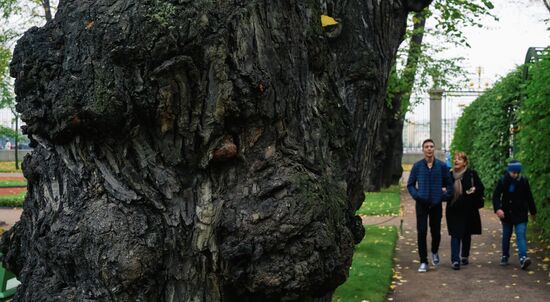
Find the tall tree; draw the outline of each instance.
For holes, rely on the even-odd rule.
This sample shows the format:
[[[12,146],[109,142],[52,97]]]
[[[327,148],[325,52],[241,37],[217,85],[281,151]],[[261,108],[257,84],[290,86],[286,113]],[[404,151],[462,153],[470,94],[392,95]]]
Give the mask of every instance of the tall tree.
[[[483,16],[492,16],[490,11],[493,7],[492,1],[484,0],[471,1],[453,0],[435,0],[433,6],[420,12],[411,13],[411,25],[404,45],[408,49],[400,54],[390,77],[390,82],[388,90],[388,101],[385,109],[382,123],[379,130],[379,141],[377,149],[379,157],[385,159],[379,162],[380,166],[376,169],[377,173],[367,180],[371,182],[367,186],[372,190],[398,183],[402,173],[401,161],[403,152],[402,135],[405,116],[411,105],[411,95],[414,90],[420,91],[425,89],[430,85],[452,85],[454,79],[461,74],[460,63],[461,58],[454,58],[438,59],[436,54],[442,50],[442,46],[426,44],[426,36],[429,36],[439,44],[446,43],[453,46],[469,46],[462,29],[467,26],[482,26],[480,21]],[[426,29],[426,20],[433,20],[435,27]]]
[[[353,214],[362,202],[364,180],[376,162],[373,151],[380,115],[384,107],[388,73],[405,29],[408,10],[424,8],[430,0],[213,1],[66,1],[62,2],[54,19],[42,28],[31,28],[17,44],[10,72],[16,79],[17,105],[36,149],[25,159],[24,172],[29,184],[21,220],[3,236],[0,244],[7,266],[23,280],[14,301],[34,301],[50,297],[62,300],[149,301],[330,301],[332,290],[346,279],[354,246],[364,235],[360,219]],[[321,27],[321,15],[329,15],[339,21],[336,25]]]

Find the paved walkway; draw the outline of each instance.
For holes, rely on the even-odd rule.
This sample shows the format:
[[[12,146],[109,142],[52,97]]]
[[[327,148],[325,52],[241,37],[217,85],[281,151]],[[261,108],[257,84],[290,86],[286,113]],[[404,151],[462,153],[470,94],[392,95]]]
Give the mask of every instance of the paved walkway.
[[[22,208],[0,208],[0,228],[2,228],[6,230],[12,227],[15,223],[15,222],[19,221],[22,212]]]
[[[0,178],[24,178],[23,173],[19,172],[0,172]]]
[[[450,241],[444,216],[442,226],[442,239],[439,252],[442,261],[438,268],[431,267],[427,273],[418,273],[419,260],[417,249],[416,222],[414,208],[414,201],[403,187],[401,194],[401,199],[404,212],[403,223],[397,244],[394,259],[395,263],[394,288],[387,301],[493,301],[497,302],[512,301],[550,301],[550,274],[548,270],[550,259],[543,257],[543,248],[537,248],[533,243],[529,244],[529,255],[533,262],[527,271],[519,269],[517,255],[511,257],[511,264],[506,267],[499,266],[501,229],[500,223],[491,210],[487,209],[481,209],[483,229],[483,234],[472,238],[472,246],[469,266],[463,266],[457,271],[452,270],[450,263]],[[379,223],[384,218],[374,217],[363,220],[368,224]],[[395,225],[401,221],[401,217],[389,220],[387,224]],[[428,234],[428,250],[431,241]]]

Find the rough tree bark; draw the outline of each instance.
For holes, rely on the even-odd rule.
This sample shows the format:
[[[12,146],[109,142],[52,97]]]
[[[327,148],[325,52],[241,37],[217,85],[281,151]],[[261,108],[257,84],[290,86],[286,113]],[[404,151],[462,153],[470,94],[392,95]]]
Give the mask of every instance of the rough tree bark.
[[[377,143],[374,149],[375,155],[377,159],[375,166],[373,170],[377,172],[368,183],[365,189],[369,191],[376,191],[399,183],[403,170],[401,162],[402,162],[403,147],[402,136],[404,121],[401,110],[401,105],[402,95],[398,94],[390,97],[391,105],[383,107],[379,129]]]
[[[430,1],[397,0],[243,1],[135,1],[61,1],[56,17],[44,27],[30,29],[17,45],[10,71],[16,79],[17,106],[35,149],[24,161],[24,172],[29,184],[21,220],[3,236],[0,246],[6,264],[22,281],[14,300],[19,301],[284,301],[329,301],[334,288],[345,280],[355,244],[363,237],[364,230],[354,212],[363,200],[363,185],[376,161],[372,153],[384,100],[388,72],[405,28],[406,12],[428,5]],[[337,38],[327,33],[320,25],[321,13],[342,19],[342,32]]]

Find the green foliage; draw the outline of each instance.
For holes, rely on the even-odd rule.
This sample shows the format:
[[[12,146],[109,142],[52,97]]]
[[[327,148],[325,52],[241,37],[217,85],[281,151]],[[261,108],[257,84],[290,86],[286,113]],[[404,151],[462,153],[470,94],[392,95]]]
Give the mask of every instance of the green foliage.
[[[389,215],[391,216],[399,214],[400,206],[400,194],[399,190],[400,188],[397,184],[388,188],[384,189],[380,192],[369,192],[365,193],[365,199],[360,209],[355,213],[358,215],[382,215],[380,216]]]
[[[22,192],[17,194],[9,195],[0,195],[0,206],[7,207],[22,207],[26,192]]]
[[[7,18],[14,13],[20,10],[20,8],[15,4],[17,4],[17,0],[0,0],[0,16],[4,18]]]
[[[8,77],[8,69],[12,54],[11,51],[7,45],[8,40],[10,39],[10,35],[8,33],[0,31],[0,108],[6,108],[5,104],[12,103],[14,102]]]
[[[511,144],[510,126],[515,124],[515,114],[524,89],[524,81],[522,77],[522,68],[518,69],[500,80],[495,86],[477,99],[466,109],[458,121],[451,147],[452,152],[463,151],[469,156],[470,165],[478,171],[485,186],[487,195],[491,194],[498,179],[503,173],[510,156],[509,151]]]
[[[6,137],[11,139],[15,139],[16,135],[17,135],[17,136],[19,143],[28,143],[28,138],[19,132],[16,134],[16,132],[12,129],[7,127],[1,126],[0,127],[0,137]],[[0,104],[0,108],[4,108],[1,106]]]
[[[393,274],[393,255],[397,238],[397,229],[393,226],[366,226],[366,235],[360,244],[356,247],[353,258],[353,263],[350,269],[348,279],[344,284],[337,288],[333,297],[333,302],[361,301],[383,302],[389,290]]]
[[[482,27],[482,25],[479,21],[483,16],[488,15],[493,16],[490,12],[494,7],[491,1],[487,0],[470,1],[458,0],[436,0],[433,5],[435,10],[440,13],[434,16],[436,21],[436,28],[449,38],[448,40],[460,45],[464,45],[469,46],[461,29],[466,26],[475,26]]]
[[[543,234],[546,239],[550,239],[550,162],[548,158],[550,150],[550,55],[546,55],[542,60],[534,64],[530,70],[530,74],[531,78],[526,88],[527,97],[522,103],[518,114],[520,130],[517,136],[518,154],[518,159],[522,162],[525,169],[525,175],[528,176],[537,206],[538,212],[537,222],[541,227]]]
[[[471,126],[475,124],[476,117],[476,113],[479,112],[479,107],[482,102],[475,101],[464,109],[462,116],[458,119],[455,130],[451,145],[451,156],[454,156],[454,152],[460,151],[464,152],[468,155],[472,154],[474,149],[473,138],[477,137],[478,133],[477,128]],[[470,161],[470,166],[475,167],[475,163]]]
[[[12,80],[9,76],[9,65],[12,55],[12,48],[15,44],[15,42],[23,33],[28,28],[39,25],[45,21],[46,16],[50,15],[45,11],[55,12],[58,1],[54,0],[49,1],[35,0],[0,0],[0,108],[10,108],[15,115],[14,104],[15,106],[15,98],[13,94]]]
[[[0,187],[26,187],[27,185],[27,181],[25,180],[0,180]]]
[[[425,93],[430,87],[437,86],[445,88],[454,88],[464,82],[465,78],[462,64],[463,58],[459,57],[451,58],[438,58],[437,54],[442,52],[451,46],[470,47],[463,32],[464,28],[471,26],[482,27],[481,20],[484,16],[490,16],[496,19],[490,12],[493,7],[492,1],[486,0],[476,0],[472,1],[456,0],[435,0],[432,6],[419,13],[413,13],[405,38],[405,42],[399,50],[394,70],[390,76],[388,87],[388,105],[393,104],[392,100],[397,96],[401,98],[400,109],[400,117],[404,118],[406,112],[422,101],[421,99],[411,100],[410,96],[414,90],[419,94]],[[426,28],[423,19],[435,21],[435,28]],[[426,43],[426,37],[438,43]]]

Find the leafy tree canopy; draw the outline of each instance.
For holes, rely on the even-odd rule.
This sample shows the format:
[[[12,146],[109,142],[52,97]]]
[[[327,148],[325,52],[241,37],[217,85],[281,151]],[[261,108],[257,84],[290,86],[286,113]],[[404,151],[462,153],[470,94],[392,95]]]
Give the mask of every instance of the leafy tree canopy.
[[[464,33],[464,28],[473,26],[482,27],[482,19],[488,16],[497,19],[491,12],[495,5],[489,0],[476,0],[472,1],[458,0],[435,0],[432,6],[419,13],[412,13],[404,42],[398,53],[398,57],[394,73],[390,79],[388,94],[390,99],[396,95],[401,96],[401,111],[402,117],[411,107],[410,95],[415,91],[419,94],[426,91],[429,87],[436,86],[451,88],[465,79],[464,70],[462,66],[463,58],[459,57],[449,58],[441,58],[437,56],[450,47],[470,47]]]

